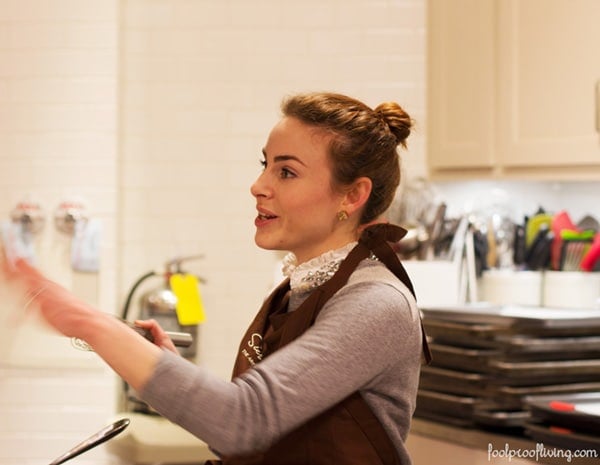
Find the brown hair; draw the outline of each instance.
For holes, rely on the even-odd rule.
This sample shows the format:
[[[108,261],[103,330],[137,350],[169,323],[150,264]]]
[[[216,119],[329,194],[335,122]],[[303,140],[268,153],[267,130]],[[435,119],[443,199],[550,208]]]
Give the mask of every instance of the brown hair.
[[[357,100],[343,95],[332,93],[309,93],[292,96],[284,100],[281,107],[284,116],[296,118],[305,123],[319,128],[333,134],[329,149],[333,167],[333,181],[338,185],[348,185],[360,177],[368,177],[372,183],[372,190],[360,220],[360,225],[372,221],[387,210],[393,199],[400,180],[400,167],[397,146],[406,147],[406,139],[410,133],[412,121],[408,114],[396,102],[389,102],[378,105],[374,110]]]

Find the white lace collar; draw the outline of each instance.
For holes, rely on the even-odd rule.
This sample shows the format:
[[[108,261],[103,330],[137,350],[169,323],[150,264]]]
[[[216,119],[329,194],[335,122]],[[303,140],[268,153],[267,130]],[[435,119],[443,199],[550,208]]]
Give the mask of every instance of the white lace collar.
[[[285,276],[290,278],[290,286],[293,291],[305,291],[316,287],[322,284],[333,276],[338,269],[341,263],[358,242],[352,242],[341,248],[326,252],[321,255],[299,265],[298,266],[296,257],[293,253],[289,253],[284,257],[282,271]]]

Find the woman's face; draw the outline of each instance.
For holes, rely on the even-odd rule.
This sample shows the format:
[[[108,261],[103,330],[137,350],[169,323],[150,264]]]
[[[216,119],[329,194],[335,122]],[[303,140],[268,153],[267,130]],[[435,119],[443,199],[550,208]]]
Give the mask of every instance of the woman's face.
[[[251,193],[256,199],[258,215],[255,220],[256,231],[255,240],[259,247],[271,250],[285,250],[294,252],[300,264],[327,251],[341,247],[354,239],[347,221],[340,222],[336,215],[343,207],[344,194],[333,190],[331,169],[328,153],[328,143],[331,136],[294,118],[285,117],[272,129],[263,152],[264,158],[264,170],[251,188]]]

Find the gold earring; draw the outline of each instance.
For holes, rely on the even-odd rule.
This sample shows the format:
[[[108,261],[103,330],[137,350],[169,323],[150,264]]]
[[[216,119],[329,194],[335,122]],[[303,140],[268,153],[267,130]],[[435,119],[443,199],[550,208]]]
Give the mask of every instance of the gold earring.
[[[344,221],[348,219],[348,214],[346,211],[342,210],[337,213],[337,217],[338,221]]]

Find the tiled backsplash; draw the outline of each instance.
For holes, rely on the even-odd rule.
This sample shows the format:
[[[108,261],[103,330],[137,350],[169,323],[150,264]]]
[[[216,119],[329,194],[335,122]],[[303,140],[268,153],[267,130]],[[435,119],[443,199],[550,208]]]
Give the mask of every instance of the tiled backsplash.
[[[112,421],[114,416],[114,401],[116,393],[115,376],[109,371],[94,364],[94,368],[86,370],[54,369],[38,368],[34,370],[12,367],[0,368],[0,457],[0,464],[14,464],[35,465],[48,463],[68,450]],[[117,465],[119,461],[105,453],[101,446],[95,450],[89,452],[79,463]]]
[[[452,182],[436,183],[434,187],[439,199],[448,203],[448,215],[457,215],[479,210],[484,212],[498,206],[504,208],[514,221],[522,222],[524,215],[533,215],[539,207],[543,208],[550,213],[555,213],[564,210],[568,211],[573,221],[577,222],[586,215],[594,215],[600,222],[600,207],[598,200],[600,193],[600,183],[595,182],[499,181]]]
[[[82,297],[108,311],[117,303],[116,264],[117,158],[118,1],[96,1],[88,2],[27,0],[2,2],[0,9],[0,210],[3,222],[19,201],[28,200],[38,202],[44,211],[45,227],[35,240],[37,264],[55,279],[71,288]],[[0,318],[0,465],[45,465],[107,424],[115,414],[116,377],[92,355],[71,349],[68,339],[52,336],[32,323],[16,325],[12,319],[22,315],[22,301],[11,305],[3,294]],[[76,195],[86,199],[95,217],[103,223],[101,273],[94,275],[74,274],[68,266],[69,237],[58,232],[53,225],[53,211],[62,201]],[[99,447],[82,457],[79,463],[91,465],[117,464]]]

